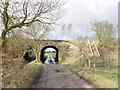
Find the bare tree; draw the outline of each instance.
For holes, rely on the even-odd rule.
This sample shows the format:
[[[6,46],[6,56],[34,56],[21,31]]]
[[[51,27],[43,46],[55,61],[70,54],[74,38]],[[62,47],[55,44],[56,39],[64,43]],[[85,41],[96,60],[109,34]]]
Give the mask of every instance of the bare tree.
[[[24,26],[27,27],[32,25],[34,23],[32,22],[37,22],[45,28],[48,28],[46,27],[51,26],[56,23],[56,21],[60,19],[62,17],[61,10],[60,12],[62,5],[63,7],[63,3],[59,0],[40,0],[35,2],[34,0],[34,2],[31,0],[23,0],[20,2],[17,0],[4,0],[6,1],[1,1],[0,4],[0,17],[2,18],[2,22],[3,26],[4,26],[2,30],[2,34],[1,34],[3,46],[4,46],[4,45],[6,41],[6,37],[7,33],[16,28],[23,28]]]
[[[61,26],[61,33],[64,38],[66,38],[66,36],[70,38],[72,38],[72,34],[73,36],[72,32],[73,28],[73,24],[71,23],[70,22],[67,26],[64,22]]]
[[[67,33],[68,33],[70,38],[73,38],[74,35],[72,34],[73,32],[73,24],[71,23],[69,23],[67,27]]]
[[[23,30],[24,34],[29,38],[29,41],[27,42],[31,43],[31,44],[35,50],[35,51],[32,52],[36,54],[36,60],[38,60],[39,62],[40,57],[39,59],[40,55],[39,57],[40,53],[40,46],[41,44],[39,40],[42,39],[44,39],[48,34],[50,30],[50,27],[46,27],[46,29],[45,29],[40,26],[39,25],[38,23],[34,23],[29,27],[25,29],[30,29],[28,30]]]
[[[62,24],[61,27],[61,34],[64,38],[66,31],[66,24]]]

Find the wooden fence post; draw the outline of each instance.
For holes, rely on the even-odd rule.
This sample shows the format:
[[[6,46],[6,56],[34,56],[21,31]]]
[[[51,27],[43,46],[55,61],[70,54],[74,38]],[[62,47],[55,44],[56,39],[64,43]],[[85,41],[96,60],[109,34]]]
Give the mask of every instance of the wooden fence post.
[[[93,52],[92,47],[90,44],[89,40],[87,39],[89,46],[92,56],[93,56]]]
[[[88,66],[88,64],[85,53],[83,51],[82,55],[83,55],[82,57],[82,61],[84,65],[84,68],[87,68]]]

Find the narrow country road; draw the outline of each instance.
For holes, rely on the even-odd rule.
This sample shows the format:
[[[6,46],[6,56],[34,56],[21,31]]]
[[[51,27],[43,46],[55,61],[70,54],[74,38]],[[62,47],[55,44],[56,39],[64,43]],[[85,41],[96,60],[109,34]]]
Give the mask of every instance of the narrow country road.
[[[94,87],[90,85],[82,79],[78,78],[80,77],[71,72],[67,69],[61,65],[57,64],[48,64],[46,65],[45,66],[42,72],[42,76],[41,74],[40,77],[36,80],[38,81],[35,81],[31,87],[34,88],[94,88]]]

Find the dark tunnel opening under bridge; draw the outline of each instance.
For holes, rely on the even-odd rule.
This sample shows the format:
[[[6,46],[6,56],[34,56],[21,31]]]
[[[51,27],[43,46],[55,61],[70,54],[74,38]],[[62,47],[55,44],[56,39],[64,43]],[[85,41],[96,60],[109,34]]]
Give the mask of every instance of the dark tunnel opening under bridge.
[[[46,54],[45,50],[46,52],[46,49],[51,48],[55,50],[54,52],[55,54],[54,60],[55,58],[55,63],[58,63],[59,61],[59,51],[58,47],[52,45],[48,45],[46,46],[45,46],[41,49],[40,60],[42,63],[46,63],[45,62],[47,58],[45,54]],[[48,51],[47,53],[49,53]],[[48,56],[48,55],[47,54],[47,56]]]

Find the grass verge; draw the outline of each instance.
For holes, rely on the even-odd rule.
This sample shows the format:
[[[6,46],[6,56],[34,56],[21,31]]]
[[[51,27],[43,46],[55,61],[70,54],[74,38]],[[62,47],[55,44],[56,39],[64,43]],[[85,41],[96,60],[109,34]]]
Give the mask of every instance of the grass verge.
[[[92,69],[94,68],[90,69],[83,70],[79,68],[76,68],[72,70],[74,72],[86,79],[90,81],[90,82],[94,84],[100,88],[118,88],[118,77],[120,77],[120,74],[119,76],[117,71],[119,70],[115,69],[113,71],[115,72],[111,72],[111,70],[103,69],[102,70],[98,69]]]
[[[95,63],[97,67],[98,66],[104,66],[102,67],[106,66],[104,67],[109,66],[107,67],[112,66],[120,66],[120,62],[116,61],[111,61],[109,62],[97,62]],[[92,66],[93,66],[93,65],[92,64]]]
[[[28,88],[28,87],[34,80],[41,72],[41,70],[43,66],[44,65],[39,62],[36,62],[34,61],[24,66],[24,68],[19,70],[13,77],[15,78],[9,82],[9,84],[4,88]]]

